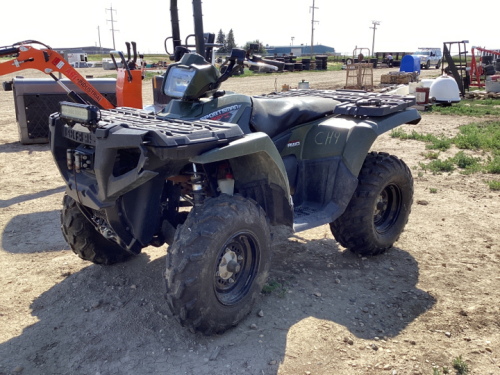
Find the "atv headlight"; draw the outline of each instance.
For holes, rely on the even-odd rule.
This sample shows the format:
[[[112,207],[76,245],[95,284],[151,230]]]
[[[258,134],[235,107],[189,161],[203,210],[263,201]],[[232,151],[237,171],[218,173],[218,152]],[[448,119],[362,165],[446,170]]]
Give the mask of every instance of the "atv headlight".
[[[86,125],[95,125],[99,120],[99,109],[95,106],[91,105],[74,103],[70,102],[60,102],[60,114],[61,118],[65,119],[71,122],[79,122]]]
[[[165,85],[164,90],[165,95],[172,97],[178,98],[182,98],[187,88],[194,76],[196,72],[196,70],[192,68],[187,69],[176,66],[172,66],[169,70]]]

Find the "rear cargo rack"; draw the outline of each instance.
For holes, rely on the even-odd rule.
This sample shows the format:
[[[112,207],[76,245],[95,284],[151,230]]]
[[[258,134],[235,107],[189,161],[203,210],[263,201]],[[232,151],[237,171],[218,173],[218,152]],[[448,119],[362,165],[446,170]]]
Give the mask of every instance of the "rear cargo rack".
[[[298,97],[314,97],[329,98],[341,102],[334,110],[334,114],[339,114],[353,116],[368,116],[379,117],[384,116],[401,111],[416,104],[416,100],[415,96],[406,96],[375,93],[357,90],[307,90],[290,90],[285,92],[273,93],[256,97],[275,98]]]

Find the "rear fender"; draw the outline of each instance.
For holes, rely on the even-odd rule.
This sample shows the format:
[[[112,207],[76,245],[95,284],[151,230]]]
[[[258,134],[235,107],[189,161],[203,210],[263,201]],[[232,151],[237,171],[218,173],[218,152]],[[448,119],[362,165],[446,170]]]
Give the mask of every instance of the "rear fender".
[[[378,136],[403,124],[417,124],[421,119],[420,115],[416,109],[411,108],[400,112],[381,117],[372,117],[364,118],[348,116],[343,115],[332,117],[311,128],[305,138],[305,144],[303,149],[302,158],[308,160],[342,155],[343,161],[354,176],[358,176],[366,156]]]
[[[245,196],[256,200],[264,209],[269,217],[272,224],[278,224],[293,225],[293,208],[290,197],[290,190],[284,164],[282,159],[272,141],[265,133],[257,132],[245,136],[223,147],[214,149],[190,159],[191,162],[204,165],[226,160],[230,163],[235,182],[235,190]]]
[[[354,175],[358,176],[367,154],[377,137],[390,130],[404,124],[418,124],[422,118],[416,109],[411,108],[391,115],[378,118],[373,117],[364,121],[362,126],[354,127],[349,135],[342,155],[345,163]]]

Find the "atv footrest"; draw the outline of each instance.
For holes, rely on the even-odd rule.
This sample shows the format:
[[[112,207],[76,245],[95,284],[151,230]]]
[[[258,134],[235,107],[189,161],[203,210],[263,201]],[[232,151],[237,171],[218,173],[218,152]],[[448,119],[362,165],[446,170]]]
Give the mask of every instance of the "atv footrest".
[[[331,202],[324,206],[318,203],[312,202],[306,202],[301,205],[294,208],[294,223],[293,227],[295,232],[299,232],[332,222],[342,214],[343,210],[341,210],[339,206]]]

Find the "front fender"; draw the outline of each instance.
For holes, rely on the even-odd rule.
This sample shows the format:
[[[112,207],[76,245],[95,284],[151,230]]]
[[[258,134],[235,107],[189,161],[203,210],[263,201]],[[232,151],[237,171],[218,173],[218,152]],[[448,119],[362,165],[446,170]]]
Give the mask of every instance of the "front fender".
[[[213,149],[190,159],[191,162],[198,164],[207,164],[225,160],[229,161],[234,177],[236,190],[244,195],[257,201],[264,209],[268,215],[272,224],[278,224],[293,225],[293,207],[291,203],[289,183],[283,161],[273,142],[265,133],[258,132],[247,135],[220,148]]]

